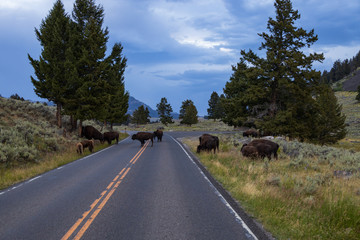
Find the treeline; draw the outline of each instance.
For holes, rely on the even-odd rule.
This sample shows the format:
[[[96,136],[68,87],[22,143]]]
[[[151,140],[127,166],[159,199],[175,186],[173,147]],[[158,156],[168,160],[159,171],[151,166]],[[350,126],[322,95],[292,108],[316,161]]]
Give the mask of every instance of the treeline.
[[[321,83],[321,72],[312,69],[313,62],[324,60],[323,54],[312,53],[307,56],[301,49],[309,47],[318,40],[318,36],[314,34],[314,29],[307,31],[295,25],[296,20],[300,19],[300,13],[292,8],[291,0],[276,0],[274,4],[276,11],[276,19],[269,18],[267,26],[268,31],[258,34],[263,40],[259,49],[265,51],[264,57],[258,56],[255,52],[242,50],[240,60],[237,65],[232,67],[233,73],[223,90],[224,94],[219,96],[213,93],[209,101],[209,118],[220,118],[226,123],[235,127],[244,126],[258,128],[263,135],[280,135],[305,141],[323,144],[334,143],[346,136],[345,123],[345,117],[341,111],[341,105],[337,104],[337,99],[329,85]]]
[[[325,70],[322,74],[322,75],[321,79],[323,83],[330,84],[334,83],[342,79],[360,67],[360,50],[354,57],[349,60],[350,59],[344,59],[346,60],[342,61],[340,59],[335,61],[333,65],[333,66],[329,72]]]
[[[96,5],[94,0],[75,0],[71,16],[65,12],[62,2],[57,0],[46,18],[42,20],[39,29],[35,29],[35,34],[42,48],[39,59],[35,59],[28,55],[30,62],[34,69],[35,77],[31,76],[31,80],[34,86],[35,93],[39,96],[55,103],[57,107],[57,126],[62,127],[61,115],[65,114],[71,116],[73,129],[76,129],[78,120],[81,128],[82,121],[92,119],[98,120],[107,123],[117,123],[125,121],[128,104],[129,93],[125,91],[124,76],[127,60],[122,54],[123,46],[119,43],[115,43],[109,56],[106,56],[107,44],[109,37],[109,31],[107,27],[103,27],[104,17],[104,10],[102,6]]]

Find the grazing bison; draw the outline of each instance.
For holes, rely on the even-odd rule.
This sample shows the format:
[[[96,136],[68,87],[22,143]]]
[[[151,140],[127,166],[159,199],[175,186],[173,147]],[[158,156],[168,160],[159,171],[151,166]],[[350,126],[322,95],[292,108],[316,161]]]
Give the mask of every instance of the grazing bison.
[[[119,133],[117,132],[105,132],[103,135],[104,141],[107,141],[109,145],[111,144],[112,140],[116,139],[116,143],[118,144],[119,140]]]
[[[152,145],[153,147],[153,141],[154,135],[153,133],[145,132],[139,132],[137,133],[132,135],[132,140],[139,140],[141,142],[141,146],[143,146],[145,142],[145,140],[149,140],[150,139],[152,143],[151,147]]]
[[[259,135],[258,131],[257,131],[253,129],[250,129],[244,132],[243,133],[243,137],[247,137],[252,136],[250,137],[255,137],[255,138],[259,136]]]
[[[219,139],[217,136],[213,136],[209,134],[203,134],[203,135],[199,137],[199,143],[200,143],[197,148],[197,153],[199,153],[203,150],[205,150],[208,152],[210,152],[213,148],[215,154],[217,149],[219,153]]]
[[[104,140],[104,137],[102,133],[92,126],[84,126],[86,127],[82,127],[81,137],[84,137],[88,139],[88,140],[93,139],[101,140],[100,141],[102,144]]]
[[[83,153],[85,148],[88,148],[90,152],[92,152],[94,148],[94,141],[92,140],[84,140],[76,144],[77,151],[80,155],[81,154]]]
[[[156,136],[158,140],[156,140],[161,142],[162,141],[163,131],[158,129],[154,132],[154,139]]]
[[[246,144],[244,144],[241,149],[241,152],[244,157],[255,158],[259,157],[258,156],[258,153],[257,148],[253,146],[249,146]]]
[[[241,151],[243,155],[243,156],[248,157],[255,157],[255,153],[254,151],[256,148],[256,155],[262,158],[263,159],[266,157],[268,157],[270,161],[273,153],[275,159],[278,159],[277,152],[279,148],[278,144],[268,140],[264,139],[257,139],[255,140],[254,140],[248,144],[244,144],[242,147]]]
[[[255,146],[258,148],[259,154],[266,155],[267,157],[270,151],[270,157],[273,153],[275,159],[279,159],[278,158],[277,152],[279,148],[279,145],[276,143],[269,140],[263,139],[256,139],[249,143],[249,145],[254,146]],[[266,145],[264,148],[263,144]],[[259,145],[262,147],[257,147]],[[271,157],[268,158],[271,160]],[[270,147],[267,147],[266,146],[269,146]]]

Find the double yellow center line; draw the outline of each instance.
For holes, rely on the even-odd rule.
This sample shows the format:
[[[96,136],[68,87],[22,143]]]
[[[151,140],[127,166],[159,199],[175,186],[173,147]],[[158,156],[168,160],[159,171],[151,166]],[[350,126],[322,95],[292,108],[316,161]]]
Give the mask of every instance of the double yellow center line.
[[[99,198],[94,201],[90,206],[89,210],[83,213],[82,217],[77,220],[76,222],[68,231],[62,238],[62,240],[72,239],[76,240],[80,239],[89,227],[99,213],[125,177],[131,168],[130,166],[136,163],[136,162],[145,150],[149,143],[148,140],[146,143],[129,162],[126,167],[122,169],[107,187],[101,194]],[[70,237],[75,236],[72,238]]]

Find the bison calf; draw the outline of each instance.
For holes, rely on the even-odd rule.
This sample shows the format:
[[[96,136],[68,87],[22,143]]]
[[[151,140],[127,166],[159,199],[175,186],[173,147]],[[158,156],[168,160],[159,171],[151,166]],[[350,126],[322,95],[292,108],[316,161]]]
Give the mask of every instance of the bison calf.
[[[94,141],[92,140],[84,140],[76,144],[77,151],[80,155],[81,154],[83,153],[85,148],[88,148],[90,152],[92,152],[94,148]]]
[[[132,140],[139,140],[141,142],[141,146],[143,146],[145,142],[145,140],[149,140],[150,139],[152,143],[151,147],[152,145],[153,147],[153,141],[154,135],[153,133],[145,132],[139,132],[137,133],[132,135]]]
[[[253,159],[258,157],[258,153],[257,148],[253,146],[249,146],[246,144],[244,144],[241,149],[241,152],[244,157],[246,157],[253,158]]]

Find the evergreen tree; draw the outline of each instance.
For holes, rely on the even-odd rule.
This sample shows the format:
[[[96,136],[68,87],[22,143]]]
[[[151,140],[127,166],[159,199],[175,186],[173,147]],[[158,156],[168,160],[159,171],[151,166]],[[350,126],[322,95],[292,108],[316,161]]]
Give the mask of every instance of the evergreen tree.
[[[108,95],[107,101],[105,105],[105,113],[102,120],[111,122],[111,129],[114,122],[121,123],[126,120],[126,113],[128,108],[129,94],[128,92],[125,92],[124,78],[124,74],[126,66],[127,59],[122,56],[122,52],[123,48],[120,43],[116,43],[113,47],[112,52],[109,57],[106,58],[105,62],[107,65],[105,69],[103,78],[106,80],[105,89]]]
[[[233,73],[229,82],[226,83],[224,90],[224,97],[220,99],[224,113],[221,120],[231,126],[237,127],[245,125],[249,118],[252,117],[262,119],[267,112],[267,102],[269,91],[267,86],[260,73],[261,73],[262,69],[258,69],[253,67],[251,68],[246,65],[246,60],[242,57],[237,65],[238,66],[232,66]]]
[[[337,99],[332,89],[328,85],[324,85],[320,87],[320,92],[316,100],[318,112],[317,117],[317,124],[314,124],[313,133],[314,131],[313,141],[322,145],[331,143],[335,143],[345,137],[347,132],[345,128],[345,124],[346,116],[342,114],[342,106],[337,103]]]
[[[131,122],[137,124],[145,124],[151,121],[148,119],[150,118],[149,111],[147,107],[145,109],[143,104],[140,107],[133,112],[133,114]]]
[[[225,97],[225,104],[224,108],[228,115],[240,115],[234,120],[239,119],[235,124],[239,123],[250,117],[257,118],[256,125],[264,131],[276,134],[286,135],[290,137],[297,137],[301,140],[307,139],[311,134],[313,119],[316,114],[315,101],[312,96],[320,79],[320,72],[313,70],[312,65],[314,61],[323,61],[323,55],[314,53],[306,55],[301,51],[302,48],[311,46],[318,39],[313,30],[309,31],[299,28],[295,26],[295,21],[299,19],[300,15],[297,10],[293,10],[291,0],[276,0],[274,4],[276,11],[276,19],[269,18],[267,28],[270,33],[262,33],[258,35],[264,39],[259,50],[266,50],[266,58],[259,57],[251,50],[247,52],[241,51],[241,61],[233,76],[241,75],[236,81],[230,81],[229,85],[234,85],[232,90],[228,89],[224,89]],[[240,114],[235,113],[228,108],[229,104],[240,110]],[[234,100],[228,92],[236,94]],[[235,105],[241,104],[240,108]],[[243,89],[239,88],[243,85]]]
[[[197,110],[194,104],[192,102],[186,107],[185,112],[183,118],[181,122],[182,124],[186,124],[192,126],[190,125],[194,124],[198,123],[198,118],[197,114],[198,114]]]
[[[161,103],[157,104],[157,111],[160,117],[160,122],[167,126],[168,123],[173,123],[172,117],[171,114],[172,110],[173,112],[171,105],[167,103],[167,99],[164,97],[162,97],[160,102]]]
[[[69,70],[68,69],[66,63],[70,57],[69,54],[70,30],[71,21],[69,16],[65,12],[64,7],[61,1],[57,0],[46,18],[42,22],[39,29],[34,30],[42,48],[41,56],[39,60],[35,60],[28,54],[29,60],[35,71],[36,79],[31,76],[31,80],[34,86],[35,93],[41,98],[45,98],[53,102],[57,105],[57,110],[56,114],[58,127],[60,128],[62,124],[61,119],[61,110],[65,100],[64,95],[66,91],[65,85],[67,85],[66,76]]]
[[[90,119],[102,119],[106,112],[107,108],[105,107],[110,97],[108,91],[108,87],[107,80],[103,78],[105,69],[108,65],[105,60],[106,44],[108,40],[108,28],[103,28],[104,16],[104,11],[101,5],[96,6],[94,0],[76,0],[74,6],[72,15],[74,20],[74,30],[73,34],[75,62],[78,76],[74,80],[73,85],[77,87],[75,93],[68,101],[70,110],[75,117],[81,120]]]
[[[210,119],[214,119],[214,122],[216,119],[220,119],[222,117],[221,112],[221,104],[219,95],[214,91],[211,95],[209,100],[208,103],[209,107],[207,110],[208,114],[208,118]]]
[[[182,106],[181,106],[179,115],[179,119],[183,119],[185,114],[186,110],[187,107],[192,104],[193,106],[194,104],[192,100],[186,100],[182,102]]]

